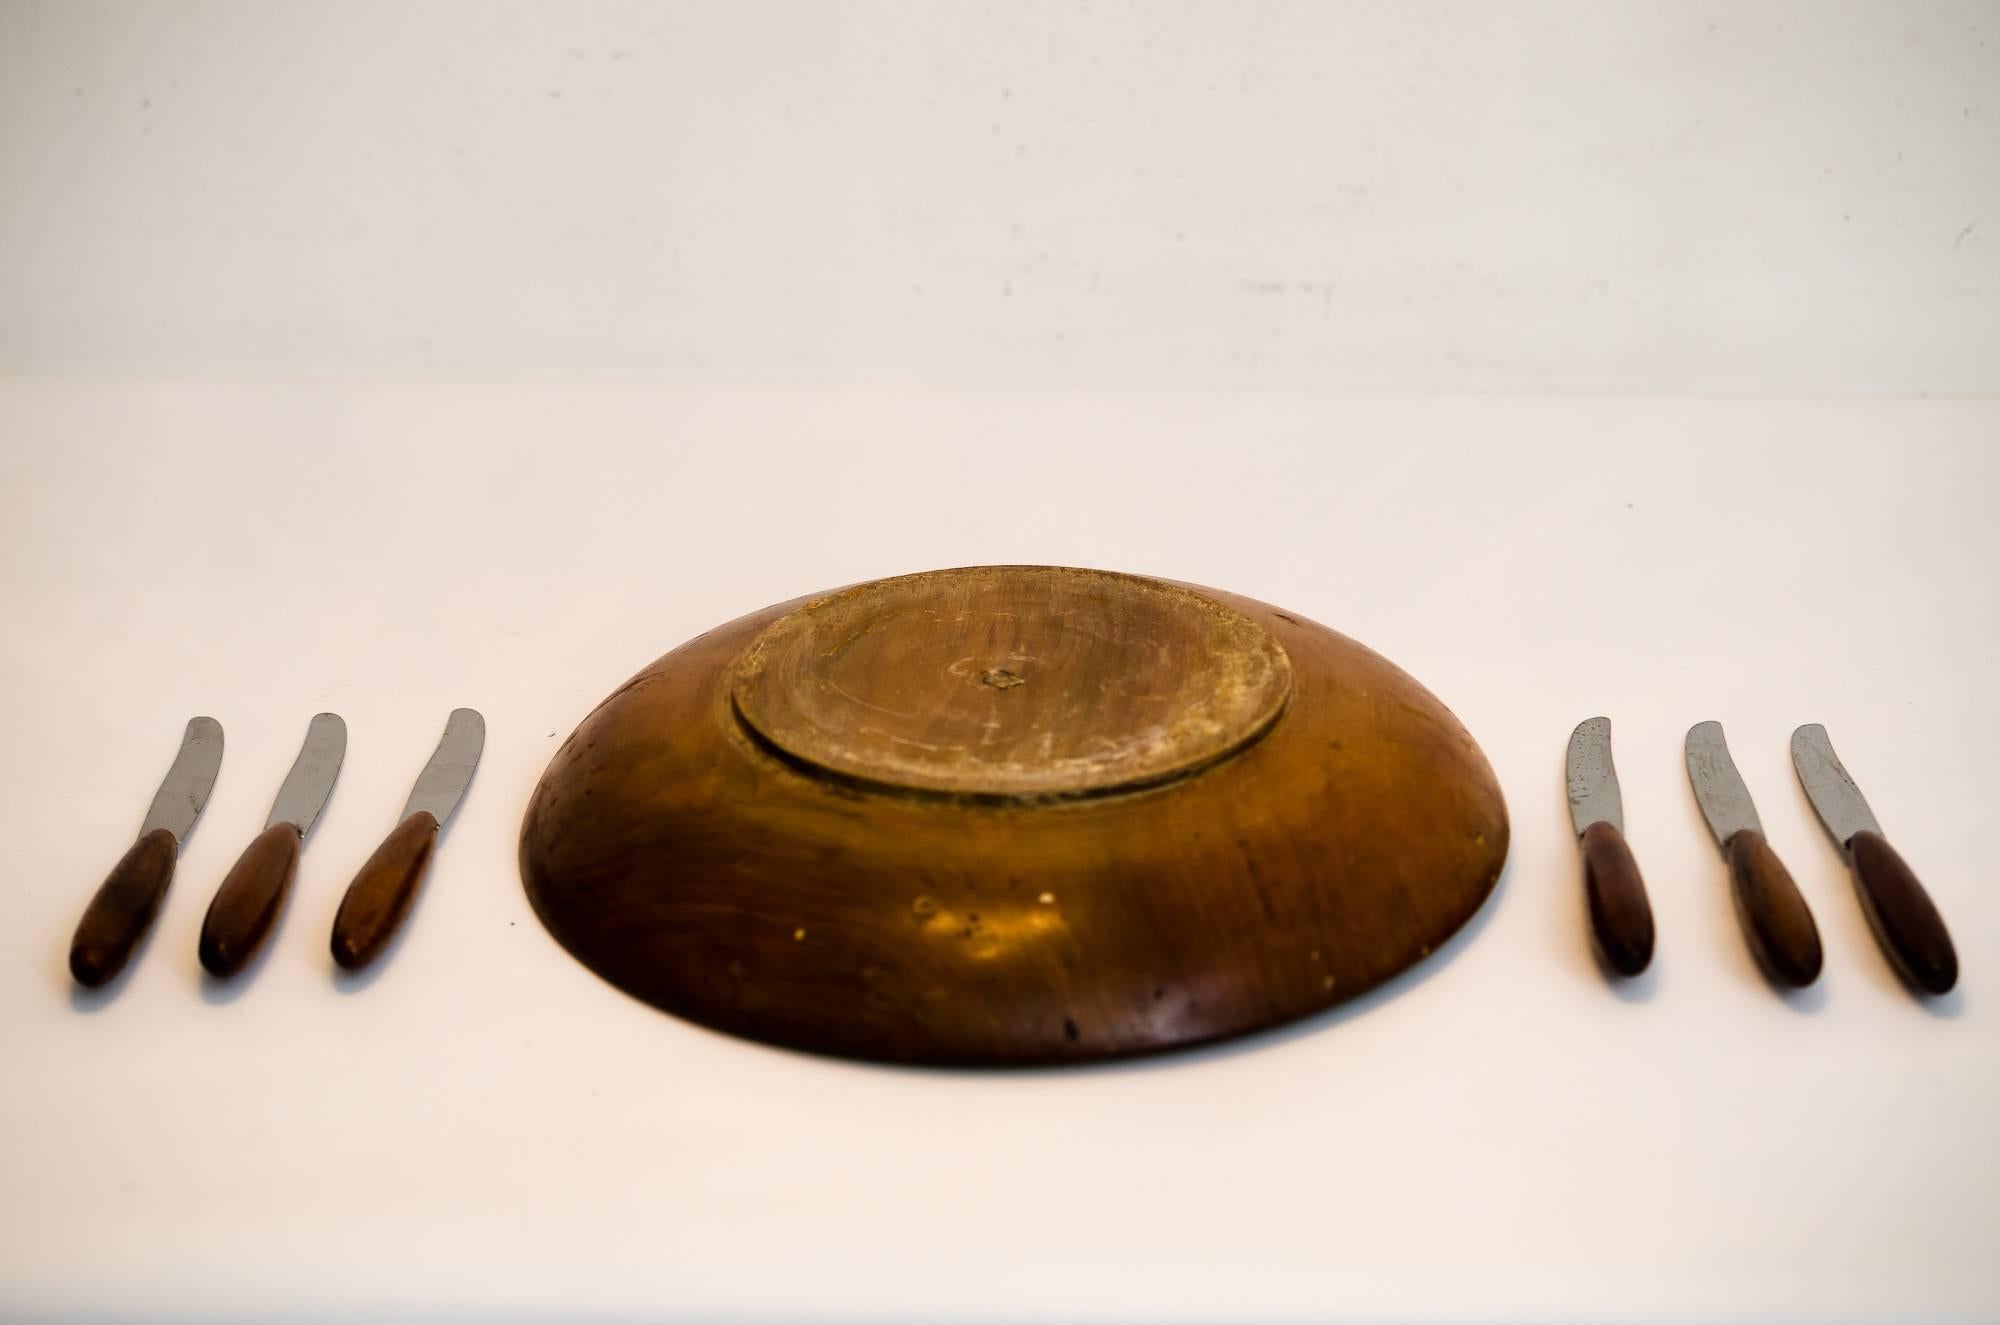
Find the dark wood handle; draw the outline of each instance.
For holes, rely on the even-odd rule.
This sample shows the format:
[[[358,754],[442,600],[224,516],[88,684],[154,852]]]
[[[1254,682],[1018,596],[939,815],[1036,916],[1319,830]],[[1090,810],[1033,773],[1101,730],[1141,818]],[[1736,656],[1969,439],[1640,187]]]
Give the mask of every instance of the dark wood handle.
[[[1754,954],[1773,979],[1794,987],[1808,987],[1819,975],[1823,961],[1821,942],[1811,912],[1784,865],[1760,832],[1746,828],[1731,836],[1726,846],[1728,867],[1738,914]]]
[[[1650,963],[1655,941],[1654,921],[1641,875],[1627,842],[1616,827],[1602,821],[1591,824],[1581,837],[1585,885],[1592,928],[1599,951],[1608,966],[1627,978],[1642,973]]]
[[[74,980],[87,987],[100,987],[117,976],[153,923],[170,884],[177,859],[178,842],[171,832],[161,827],[141,836],[117,863],[86,908],[73,937],[69,961]]]
[[[1912,870],[1881,835],[1865,830],[1856,833],[1848,844],[1854,876],[1863,901],[1863,909],[1883,949],[1902,976],[1918,988],[1932,994],[1943,994],[1954,988],[1959,970],[1954,946],[1938,910]]]
[[[393,830],[359,871],[344,897],[334,922],[331,947],[336,963],[353,971],[364,968],[383,951],[411,908],[433,854],[437,838],[438,822],[429,812],[420,810],[410,815]]]
[[[202,965],[215,976],[227,979],[242,970],[259,950],[286,904],[299,862],[302,841],[296,826],[282,822],[265,829],[247,848],[222,881],[206,915],[197,950]]]

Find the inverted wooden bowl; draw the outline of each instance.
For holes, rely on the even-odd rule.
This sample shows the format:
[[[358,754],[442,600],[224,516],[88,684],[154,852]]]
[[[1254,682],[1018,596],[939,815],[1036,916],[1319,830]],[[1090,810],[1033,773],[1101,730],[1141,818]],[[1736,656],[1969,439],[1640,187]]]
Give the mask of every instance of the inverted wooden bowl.
[[[1096,1059],[1218,1039],[1308,1015],[1366,991],[1431,954],[1478,909],[1496,882],[1509,842],[1504,800],[1482,752],[1449,711],[1405,672],[1340,634],[1245,597],[1143,577],[1059,567],[978,567],[897,577],[765,608],[707,633],[657,660],[598,706],[561,747],[533,795],[520,844],[526,891],[545,926],[582,963],[639,999],[722,1031],[821,1053],[924,1064],[1023,1064]]]

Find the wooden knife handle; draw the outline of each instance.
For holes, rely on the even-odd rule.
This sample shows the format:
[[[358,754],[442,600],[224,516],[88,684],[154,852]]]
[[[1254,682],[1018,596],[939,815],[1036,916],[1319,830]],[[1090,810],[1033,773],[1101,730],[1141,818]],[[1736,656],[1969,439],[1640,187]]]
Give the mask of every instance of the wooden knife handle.
[[[1959,972],[1954,946],[1938,910],[1910,867],[1880,834],[1862,829],[1848,842],[1853,873],[1863,901],[1863,909],[1884,951],[1901,974],[1916,987],[1936,996],[1953,989]]]
[[[331,945],[335,961],[345,969],[360,970],[373,961],[387,945],[410,910],[434,852],[439,823],[428,811],[418,810],[402,821],[368,859],[346,892],[334,922]]]
[[[1745,828],[1732,835],[1726,846],[1728,867],[1738,914],[1754,954],[1772,978],[1794,987],[1807,987],[1820,975],[1824,955],[1815,923],[1806,903],[1786,869],[1761,832]]]
[[[141,836],[116,864],[86,908],[73,937],[68,964],[76,982],[87,987],[100,987],[116,977],[153,924],[170,884],[177,859],[178,843],[172,832],[161,827]]]
[[[1632,977],[1644,972],[1653,955],[1655,928],[1644,884],[1635,860],[1621,832],[1610,823],[1601,821],[1589,825],[1581,837],[1585,887],[1592,927],[1599,951],[1606,963],[1621,976]]]
[[[301,850],[301,837],[295,825],[281,822],[266,829],[255,838],[222,881],[206,915],[197,950],[202,965],[218,978],[229,978],[242,970],[260,949],[283,910],[297,871]]]

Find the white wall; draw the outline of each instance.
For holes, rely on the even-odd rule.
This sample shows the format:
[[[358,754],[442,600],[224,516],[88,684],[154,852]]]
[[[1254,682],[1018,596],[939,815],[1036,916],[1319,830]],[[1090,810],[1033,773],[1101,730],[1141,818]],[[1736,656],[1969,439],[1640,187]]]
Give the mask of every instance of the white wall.
[[[1988,3],[1115,4],[763,3],[104,4],[0,5],[0,373],[634,377],[665,380],[1297,385],[1344,388],[1961,393],[2000,391],[2000,8]]]

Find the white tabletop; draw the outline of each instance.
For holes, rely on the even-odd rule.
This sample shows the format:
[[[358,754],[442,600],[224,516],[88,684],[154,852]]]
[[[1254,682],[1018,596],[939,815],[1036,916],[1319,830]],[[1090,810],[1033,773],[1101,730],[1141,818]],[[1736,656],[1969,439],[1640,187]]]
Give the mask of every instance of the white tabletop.
[[[479,1319],[1316,1320],[1990,1319],[2000,1312],[1995,848],[2000,402],[1359,397],[1205,392],[681,391],[642,387],[74,382],[0,385],[0,724],[0,820],[12,855],[0,901],[0,1310],[10,1317],[435,1318],[449,1306]],[[1499,890],[1459,940],[1389,988],[1310,1022],[1222,1047],[1089,1070],[925,1073],[819,1060],[702,1031],[615,993],[544,935],[519,888],[515,836],[531,787],[563,737],[600,697],[655,656],[712,625],[802,591],[900,571],[994,561],[1048,561],[1150,572],[1245,592],[1346,631],[1414,672],[1480,739],[1508,795],[1514,845]],[[1966,976],[1958,993],[1920,1003],[1893,979],[1788,767],[1788,733],[1819,720],[1952,925]],[[1817,915],[1828,958],[1814,991],[1782,998],[1753,969],[1679,762],[1686,727],[1721,719],[1774,842]],[[189,715],[223,722],[228,755],[149,948],[110,991],[74,991],[63,958],[80,907],[131,837]],[[488,752],[401,945],[359,981],[335,976],[326,937],[341,888],[385,831],[453,705],[486,713]],[[314,711],[346,716],[351,752],[267,958],[234,986],[209,984],[193,952],[207,896],[258,827]],[[1590,958],[1561,761],[1574,722],[1610,715],[1628,825],[1659,923],[1654,972],[1614,988]]]

